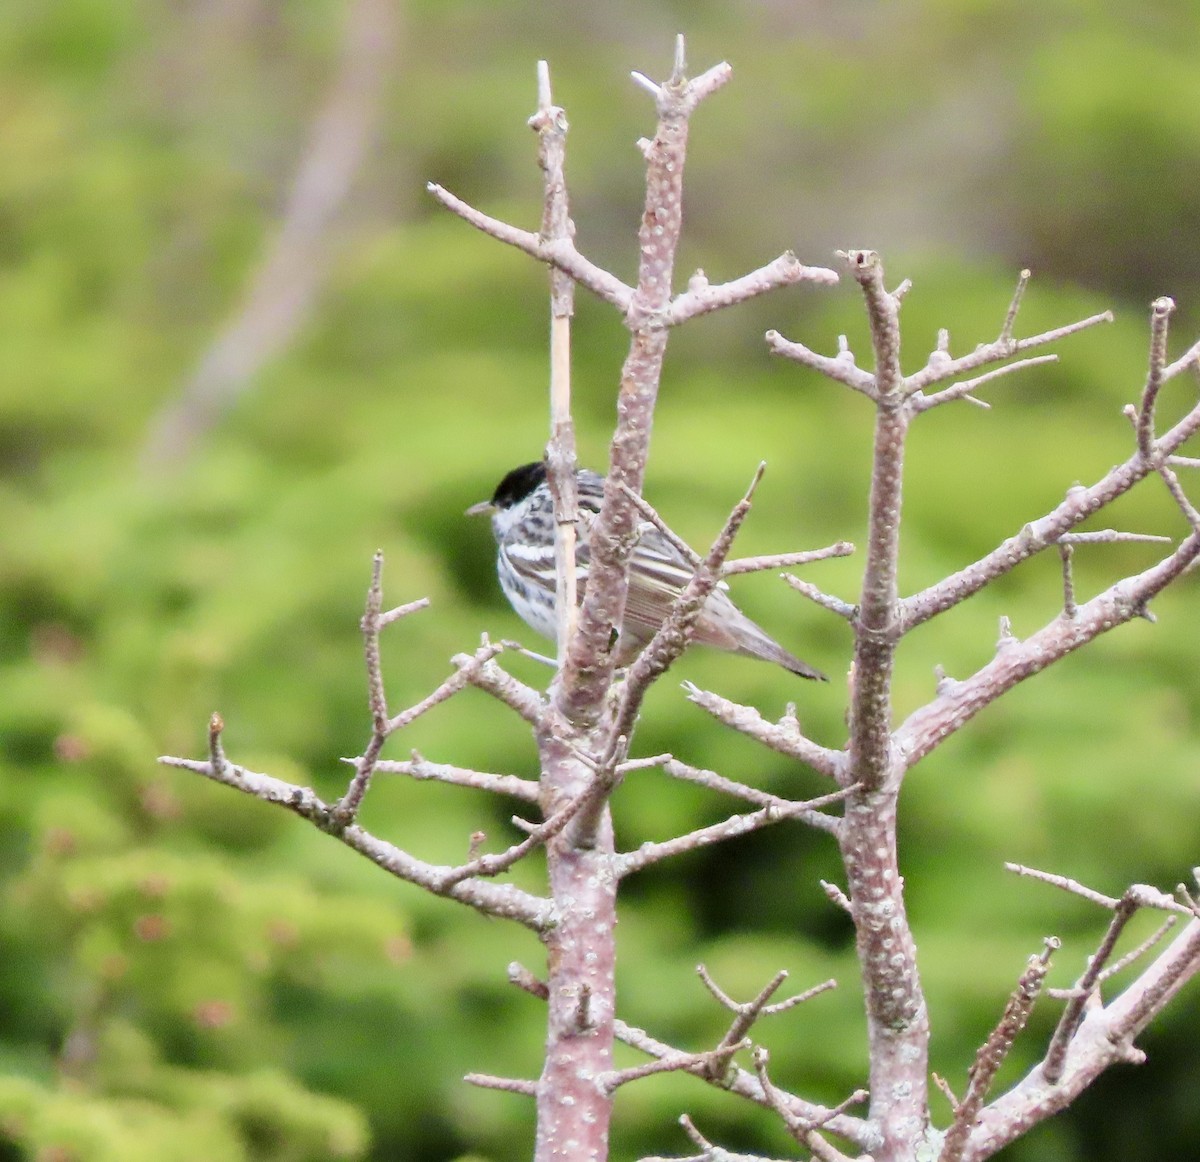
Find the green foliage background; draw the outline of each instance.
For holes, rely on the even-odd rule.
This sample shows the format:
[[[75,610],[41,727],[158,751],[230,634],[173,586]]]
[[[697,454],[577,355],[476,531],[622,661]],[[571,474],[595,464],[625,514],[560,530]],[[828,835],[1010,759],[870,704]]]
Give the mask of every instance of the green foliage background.
[[[536,224],[539,184],[529,131],[535,59],[547,57],[572,124],[569,169],[581,246],[626,278],[634,271],[640,171],[634,140],[653,129],[649,103],[626,74],[667,70],[674,31],[685,31],[696,71],[727,57],[736,77],[695,119],[683,266],[728,279],[788,248],[826,265],[835,247],[874,246],[914,286],[903,311],[910,368],[949,326],[956,352],[995,335],[1020,266],[1037,272],[1020,325],[1025,334],[1112,305],[1118,322],[1061,345],[1062,363],[996,386],[993,411],[946,408],[917,425],[909,464],[902,586],[910,592],[972,559],[1130,452],[1121,411],[1144,375],[1146,302],[1164,292],[1178,298],[1176,353],[1200,331],[1194,176],[1200,163],[1200,8],[1166,0],[1130,7],[1005,2],[630,5],[416,2],[406,7],[383,135],[337,232],[326,290],[303,333],[188,460],[153,478],[137,467],[151,419],[186,378],[256,267],[337,52],[340,6],[332,0],[157,4],[113,0],[0,5],[0,1160],[496,1159],[529,1157],[529,1103],[460,1085],[466,1070],[534,1075],[542,1036],[539,1005],[502,983],[509,960],[541,968],[533,939],[402,886],[297,820],[154,763],[157,753],[202,753],[207,715],[220,708],[236,759],[336,795],[367,732],[357,624],[373,549],[386,547],[388,600],[430,596],[433,609],[389,631],[385,662],[393,706],[421,697],[480,633],[522,635],[493,584],[488,533],[459,515],[513,464],[537,456],[546,430],[544,272],[433,208],[422,184],[433,178],[497,215]],[[1197,862],[1197,586],[1190,579],[1158,604],[1159,623],[1132,625],[1010,695],[923,765],[905,791],[903,861],[935,1029],[933,1066],[959,1088],[975,1047],[1043,934],[1063,936],[1055,983],[1068,983],[1103,928],[1094,910],[1001,872],[1005,858],[1048,867],[1117,894],[1131,880],[1171,887]],[[755,553],[862,538],[871,416],[863,401],[764,355],[767,326],[829,352],[842,332],[868,351],[853,289],[795,291],[698,323],[673,337],[647,491],[682,534],[704,544],[763,457],[771,467],[740,548]],[[781,827],[631,880],[620,933],[622,1015],[685,1048],[711,1045],[723,1020],[691,972],[703,959],[729,992],[749,996],[780,966],[799,989],[834,974],[842,986],[766,1029],[780,1081],[833,1101],[864,1081],[863,1023],[850,933],[816,883],[839,872],[827,838]],[[1075,1108],[1009,1151],[1014,1160],[1180,1159],[1199,1155],[1195,988],[1144,1039],[1149,1065],[1115,1071]],[[1054,615],[1060,598],[1057,561],[1040,558],[908,640],[897,680],[900,715],[931,696],[935,663],[964,676],[990,657],[1001,613],[1024,635]],[[728,1147],[787,1153],[779,1132],[750,1110],[685,1078],[659,1077],[620,1093],[614,1158],[686,1148],[673,1120],[684,1109]],[[366,825],[428,859],[457,860],[477,827],[505,843],[512,804],[381,778],[366,804]],[[791,795],[820,791],[816,779],[705,720],[668,681],[651,696],[638,743]],[[392,751],[529,775],[536,761],[526,730],[471,692],[419,723]],[[845,683],[801,688],[782,671],[695,653],[678,674],[776,714],[793,698],[810,734],[836,746],[844,736]],[[625,337],[605,307],[580,300],[575,338],[581,453],[601,465]],[[846,628],[764,576],[738,584],[739,601],[801,654],[834,675],[846,671]],[[729,805],[642,773],[613,804],[624,847],[721,818]],[[1078,554],[1085,594],[1151,562],[1153,549],[1121,545]],[[1122,527],[1181,534],[1179,516],[1153,483],[1113,514]],[[1054,1006],[1046,1004],[1005,1072],[1010,1081],[1040,1055]],[[853,600],[855,560],[814,567],[813,580]]]

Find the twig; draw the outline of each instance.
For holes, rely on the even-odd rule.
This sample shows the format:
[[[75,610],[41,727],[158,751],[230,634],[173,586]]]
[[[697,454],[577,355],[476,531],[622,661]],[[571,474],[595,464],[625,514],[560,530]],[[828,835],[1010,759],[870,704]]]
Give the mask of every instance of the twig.
[[[781,575],[790,587],[818,605],[832,612],[845,620],[852,622],[857,615],[858,607],[834,596],[825,593],[811,583],[787,573]]]
[[[935,1085],[946,1098],[951,1108],[952,1112],[956,1113],[960,1105],[960,1101],[947,1081],[939,1074],[936,1071],[932,1073],[932,1079]]]
[[[214,729],[210,733],[210,761],[203,762],[164,755],[157,760],[161,764],[191,771],[269,803],[277,804],[310,821],[396,877],[438,894],[460,901],[486,914],[514,920],[540,933],[554,923],[555,913],[550,901],[532,895],[511,885],[499,885],[477,879],[450,885],[443,890],[443,878],[449,869],[417,859],[401,849],[374,836],[354,822],[342,828],[332,819],[333,808],[317,797],[312,790],[228,762],[220,748],[219,716],[214,716]]]
[[[840,826],[840,819],[821,813],[820,807],[845,800],[854,790],[849,787],[811,801],[790,803],[785,806],[769,804],[752,813],[734,815],[720,822],[659,842],[646,842],[633,851],[617,855],[614,859],[614,874],[620,879],[662,860],[735,838],[788,819],[797,819],[817,829],[836,835]]]
[[[670,777],[695,784],[717,792],[733,795],[761,807],[771,806],[783,813],[796,805],[796,801],[776,795],[729,779],[709,770],[693,767],[669,755],[662,755],[647,759],[633,760],[621,766],[622,773],[648,766],[659,767]]]
[[[633,290],[613,275],[589,261],[568,241],[561,240],[545,241],[538,234],[523,230],[482,213],[432,181],[427,186],[428,192],[445,207],[482,232],[566,273],[579,285],[624,312],[628,311],[633,299]]]
[[[991,363],[1010,358],[1018,353],[1052,343],[1089,328],[1114,321],[1112,311],[1105,311],[1076,322],[1051,329],[1034,336],[1018,340],[1002,337],[993,343],[982,345],[969,354],[955,359],[944,359],[933,361],[905,380],[905,389],[909,394],[950,378],[953,378]]]
[[[669,527],[652,505],[626,485],[622,485],[621,490],[642,516],[646,518],[665,539],[695,568],[702,564],[703,558]]]
[[[1071,543],[1060,542],[1058,547],[1062,566],[1063,600],[1063,615],[1068,618],[1074,618],[1077,612],[1075,597],[1072,566],[1073,548]]]
[[[699,1053],[675,1053],[641,1065],[611,1072],[597,1077],[595,1083],[605,1094],[611,1094],[619,1087],[634,1081],[663,1072],[706,1072],[713,1068],[713,1062],[726,1058],[733,1053],[749,1047],[751,1043],[747,1040],[729,1049],[723,1047]]]
[[[1135,424],[1139,451],[1144,461],[1155,469],[1185,518],[1194,530],[1200,531],[1200,512],[1190,502],[1155,438],[1155,408],[1158,395],[1165,380],[1167,340],[1170,316],[1175,308],[1174,301],[1168,297],[1156,299],[1151,308],[1151,336],[1149,366],[1146,382],[1136,416]]]
[[[768,723],[755,709],[735,703],[714,693],[701,690],[692,683],[686,681],[683,686],[689,700],[723,723],[781,753],[805,763],[818,773],[837,780],[845,778],[844,757],[841,753],[821,746],[801,734],[794,718],[785,718],[778,724]]]
[[[808,1102],[776,1089],[773,1096],[790,1114],[820,1125],[863,1151],[871,1149],[878,1141],[875,1129],[862,1119],[845,1114],[843,1105],[833,1109]],[[774,1108],[754,1072],[732,1066],[719,1081],[720,1088],[767,1108]],[[650,1035],[644,1030],[617,1019],[614,1023],[615,1036],[625,1044],[654,1057],[677,1055],[679,1051]],[[698,1067],[687,1071],[713,1084]]]
[[[1065,1008],[1056,1027],[1043,1062],[1043,1074],[1052,1085],[1061,1079],[1069,1044],[1077,1032],[1083,1017],[1085,1006],[1091,1001],[1093,992],[1099,985],[1101,973],[1112,953],[1120,934],[1139,906],[1136,897],[1127,891],[1117,903],[1107,931],[1097,950],[1089,959],[1087,968],[1074,987],[1075,994]]]
[[[1169,914],[1161,925],[1148,937],[1133,949],[1104,969],[1099,975],[1098,983],[1104,983],[1140,959],[1161,942],[1178,923],[1178,916]]]
[[[835,271],[825,268],[802,265],[793,252],[787,251],[765,266],[730,282],[711,286],[702,271],[697,271],[689,282],[688,290],[675,298],[666,312],[665,321],[673,326],[712,311],[746,301],[775,289],[801,282],[813,282],[825,285],[837,284],[838,276]]]
[[[473,683],[478,672],[505,649],[503,643],[484,642],[472,655],[456,655],[452,660],[457,670],[425,698],[386,721],[384,734],[389,735],[407,726],[416,719]]]
[[[820,885],[826,896],[833,904],[841,909],[848,915],[853,916],[853,907],[849,898],[839,886],[828,881],[820,880]]]
[[[382,578],[384,559],[382,550],[377,550],[374,556],[364,615],[360,623],[364,641],[364,656],[367,673],[368,701],[372,724],[372,735],[362,756],[354,761],[355,772],[346,791],[334,808],[334,818],[342,826],[354,820],[365,796],[385,740],[390,732],[380,650],[380,632],[383,627],[427,606],[429,600],[423,599],[389,610],[385,616],[382,610]]]
[[[1108,529],[1083,532],[1071,532],[1062,534],[1057,540],[1058,544],[1076,545],[1084,544],[1137,543],[1172,543],[1172,537],[1155,534],[1145,534]]]
[[[1030,958],[1026,969],[1009,999],[1002,1017],[979,1050],[970,1071],[967,1092],[955,1108],[953,1123],[947,1132],[938,1162],[960,1162],[969,1136],[997,1073],[1011,1049],[1016,1037],[1025,1026],[1048,973],[1052,954],[1061,946],[1057,939],[1051,938],[1046,940],[1043,952]]]
[[[1032,276],[1032,271],[1027,268],[1021,270],[1016,288],[998,338],[998,343],[1012,342],[1015,323],[1026,289]]]
[[[778,1092],[769,1078],[768,1071],[769,1055],[766,1049],[759,1047],[754,1052],[755,1069],[769,1105],[783,1121],[790,1134],[800,1143],[808,1147],[819,1162],[851,1162],[848,1157],[830,1145],[817,1131],[821,1124],[796,1115],[779,1098]],[[867,1091],[857,1091],[830,1112],[830,1118],[867,1098]]]
[[[697,965],[697,972],[704,984],[721,1005],[734,1013],[735,1017],[718,1047],[727,1051],[728,1057],[714,1057],[710,1078],[715,1081],[723,1074],[733,1053],[744,1044],[748,1033],[760,1017],[780,1014],[824,992],[836,987],[836,980],[830,979],[776,1004],[768,1003],[789,976],[786,970],[779,970],[752,1001],[745,1003],[735,1002],[723,992],[709,974],[705,966]]]
[[[526,1096],[536,1097],[538,1092],[538,1083],[530,1080],[507,1078],[492,1075],[477,1073],[468,1073],[463,1077],[464,1082],[478,1087],[514,1093]]]
[[[1031,367],[1057,362],[1057,354],[1046,354],[1026,358],[988,371],[978,376],[958,383],[939,392],[927,396],[918,389],[909,397],[914,412],[921,413],[943,404],[961,399],[967,399],[986,409],[991,407],[985,401],[974,399],[970,396],[977,388],[991,381]]]
[[[1007,861],[1004,865],[1005,870],[1017,875],[1035,879],[1081,897],[1109,910],[1115,909],[1119,903],[1118,899],[1104,895],[1084,885],[1077,880]]]
[[[721,569],[721,576],[726,577],[746,573],[766,571],[801,566],[827,559],[851,555],[855,551],[854,544],[842,541],[821,549],[799,552],[740,558],[725,562]]]
[[[651,684],[667,670],[689,644],[693,629],[709,597],[719,584],[721,567],[732,548],[733,541],[750,511],[754,493],[767,466],[763,461],[758,467],[742,499],[735,505],[705,558],[697,565],[692,578],[683,589],[665,620],[629,668],[622,692],[620,707],[614,718],[614,734],[630,738],[641,703]]]
[[[564,659],[577,617],[576,526],[578,515],[575,438],[571,407],[571,364],[570,353],[571,319],[574,308],[574,284],[568,275],[553,265],[550,269],[550,437],[547,450],[548,481],[554,505],[555,531],[557,638],[559,663]],[[548,62],[538,61],[538,110],[528,121],[539,137],[538,163],[543,173],[543,210],[540,237],[542,241],[570,245],[575,229],[570,217],[565,174],[565,148],[568,125],[564,110],[552,103]]]
[[[377,773],[403,775],[418,780],[431,780],[515,797],[534,804],[538,801],[538,783],[515,776],[476,771],[451,765],[431,762],[414,750],[411,759],[402,761],[380,760],[375,767]],[[352,763],[357,760],[343,760]]]
[[[544,1001],[548,999],[549,989],[547,985],[522,965],[514,961],[508,965],[508,978],[510,982],[528,993]]]
[[[848,348],[843,348],[837,357],[824,356],[808,348],[804,344],[786,339],[777,330],[768,330],[765,335],[766,342],[772,353],[782,356],[811,369],[870,398],[875,398],[875,379],[870,373],[857,367]]]
[[[477,876],[495,877],[505,871],[536,847],[544,844],[561,832],[582,807],[583,801],[582,797],[577,801],[569,803],[543,823],[529,828],[526,838],[503,852],[473,856],[466,864],[445,871],[441,883],[443,893],[455,884]]]

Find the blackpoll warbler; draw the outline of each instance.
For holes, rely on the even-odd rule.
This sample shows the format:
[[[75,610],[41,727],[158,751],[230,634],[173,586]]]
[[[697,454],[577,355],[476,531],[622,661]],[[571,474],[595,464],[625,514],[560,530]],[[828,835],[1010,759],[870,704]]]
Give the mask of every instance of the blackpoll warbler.
[[[555,608],[556,583],[553,503],[544,463],[536,462],[517,467],[502,478],[491,499],[468,508],[467,515],[490,514],[493,533],[498,546],[497,567],[500,584],[513,609],[531,628],[554,641],[558,635]],[[624,620],[618,639],[617,664],[627,664],[646,645],[668,615],[676,598],[695,572],[683,553],[652,525],[643,526],[631,554],[629,586]],[[805,678],[824,680],[826,676],[786,651],[734,605],[722,584],[708,599],[696,623],[693,640],[726,651],[773,662]],[[600,510],[604,480],[594,472],[582,469],[576,473],[580,519],[577,524],[576,559],[580,600],[586,586],[591,521]]]

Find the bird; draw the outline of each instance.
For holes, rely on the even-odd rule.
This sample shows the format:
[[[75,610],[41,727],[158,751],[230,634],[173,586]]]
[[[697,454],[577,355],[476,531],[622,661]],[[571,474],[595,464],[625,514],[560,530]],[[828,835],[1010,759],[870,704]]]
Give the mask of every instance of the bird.
[[[466,516],[489,515],[497,549],[497,572],[501,588],[516,613],[526,624],[548,639],[557,640],[555,540],[554,509],[544,461],[515,467],[503,477],[490,499],[467,508]],[[653,525],[643,525],[631,553],[626,608],[617,639],[617,664],[626,665],[644,648],[667,617],[678,595],[694,576],[694,568],[680,548]],[[727,585],[722,581],[708,598],[694,626],[693,641],[722,650],[775,663],[796,675],[826,682],[827,676],[790,653],[740,610],[726,594]],[[575,473],[580,517],[576,524],[577,598],[583,600],[590,557],[590,527],[602,503],[604,477],[582,468]]]

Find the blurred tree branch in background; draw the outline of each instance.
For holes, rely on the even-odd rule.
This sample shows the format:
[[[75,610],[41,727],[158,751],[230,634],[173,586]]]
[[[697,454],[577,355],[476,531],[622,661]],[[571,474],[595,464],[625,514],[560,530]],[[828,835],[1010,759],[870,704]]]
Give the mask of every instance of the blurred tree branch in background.
[[[308,316],[328,265],[332,229],[375,139],[389,83],[394,76],[398,35],[398,0],[347,0],[340,60],[322,106],[316,112],[279,223],[240,303],[209,346],[191,376],[151,423],[141,460],[152,473],[177,468],[252,382],[263,365],[287,347]]]

